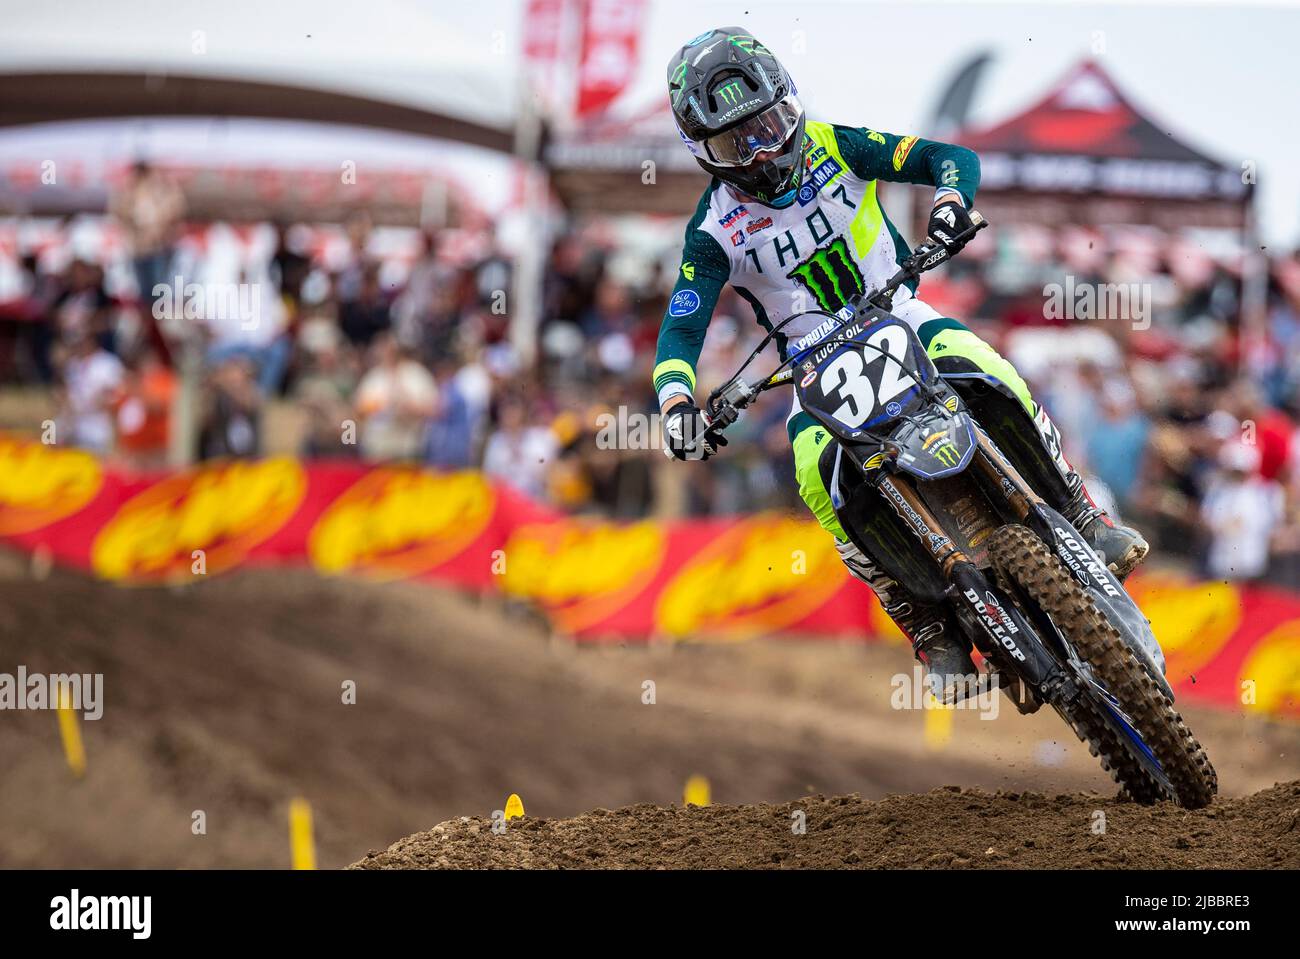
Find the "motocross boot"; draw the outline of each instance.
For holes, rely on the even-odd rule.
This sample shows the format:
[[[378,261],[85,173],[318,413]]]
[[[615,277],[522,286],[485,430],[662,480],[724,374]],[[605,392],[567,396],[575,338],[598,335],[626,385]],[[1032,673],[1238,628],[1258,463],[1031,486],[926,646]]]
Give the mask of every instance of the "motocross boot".
[[[960,632],[945,611],[939,606],[915,601],[899,583],[886,573],[852,542],[836,542],[836,547],[843,562],[853,576],[872,588],[885,611],[910,640],[915,656],[926,668],[926,683],[940,703],[953,704],[964,698],[973,687],[977,671],[971,657],[971,644]]]
[[[1094,503],[1087,492],[1082,478],[1066,460],[1063,454],[1059,433],[1043,408],[1038,406],[1034,422],[1044,446],[1063,477],[1068,493],[1065,502],[1051,503],[1079,532],[1088,544],[1103,560],[1114,575],[1122,582],[1145,558],[1151,548],[1139,531],[1131,527],[1115,523],[1105,511]]]
[[[1134,528],[1115,523],[1108,514],[1091,500],[1079,474],[1071,470],[1065,479],[1071,490],[1071,499],[1060,512],[1082,535],[1094,551],[1100,555],[1112,573],[1122,582],[1143,560],[1149,552],[1149,545],[1140,532]]]

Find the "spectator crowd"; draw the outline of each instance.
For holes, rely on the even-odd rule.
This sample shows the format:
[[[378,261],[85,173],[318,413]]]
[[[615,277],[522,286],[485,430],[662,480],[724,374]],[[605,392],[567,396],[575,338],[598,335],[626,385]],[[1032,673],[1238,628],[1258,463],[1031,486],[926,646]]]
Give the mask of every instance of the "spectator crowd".
[[[511,262],[488,231],[455,227],[429,232],[375,228],[362,213],[343,226],[187,223],[183,198],[166,176],[141,164],[102,217],[0,221],[0,381],[47,387],[56,400],[59,438],[140,470],[162,466],[175,451],[174,407],[189,361],[201,379],[192,458],[249,457],[289,449],[306,457],[415,462],[446,470],[476,468],[566,510],[626,518],[800,507],[785,424],[789,397],[766,395],[734,429],[730,446],[706,467],[665,468],[649,383],[658,326],[675,277],[677,249],[632,258],[599,222],[570,226],[549,244],[535,357],[522,356],[510,339]],[[1004,226],[922,286],[921,295],[946,314],[960,317],[1012,359],[1061,428],[1068,456],[1088,477],[1092,494],[1147,531],[1163,552],[1185,555],[1216,580],[1268,579],[1300,588],[1300,256],[1272,254],[1267,275],[1254,284],[1239,254],[1197,235],[1170,236],[1135,227],[1049,231],[1031,226]],[[749,354],[760,332],[747,305],[728,289],[715,312],[698,373],[702,390],[719,383]],[[1067,318],[1045,306],[1068,276],[1071,290],[1127,288],[1136,296],[1119,310],[1098,303]],[[601,423],[644,423],[639,442],[597,442]]]

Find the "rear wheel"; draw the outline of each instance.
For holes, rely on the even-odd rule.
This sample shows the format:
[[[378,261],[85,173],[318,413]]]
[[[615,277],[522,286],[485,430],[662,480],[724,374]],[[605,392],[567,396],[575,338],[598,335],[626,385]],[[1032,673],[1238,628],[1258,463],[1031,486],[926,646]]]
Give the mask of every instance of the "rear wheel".
[[[1100,613],[1088,592],[1075,580],[1043,541],[1025,526],[1009,525],[996,530],[988,539],[989,557],[1004,587],[1030,599],[1047,615],[1073,645],[1080,658],[1091,666],[1096,680],[1107,689],[1136,728],[1164,775],[1158,778],[1145,766],[1139,747],[1130,743],[1105,704],[1086,690],[1072,706],[1067,720],[1115,779],[1136,801],[1149,803],[1168,797],[1191,809],[1208,805],[1217,791],[1217,776],[1204,750],[1158,684],[1123,641],[1117,629]]]

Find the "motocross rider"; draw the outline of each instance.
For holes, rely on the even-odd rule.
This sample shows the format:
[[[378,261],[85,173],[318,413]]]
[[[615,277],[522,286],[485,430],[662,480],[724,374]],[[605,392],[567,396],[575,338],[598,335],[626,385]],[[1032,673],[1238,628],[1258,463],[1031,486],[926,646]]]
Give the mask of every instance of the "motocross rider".
[[[753,308],[757,320],[766,330],[790,314],[818,308],[833,313],[853,295],[882,285],[912,251],[878,202],[878,180],[936,187],[927,230],[930,241],[958,251],[953,239],[967,229],[981,170],[976,153],[957,145],[807,119],[790,75],[769,49],[740,27],[724,27],[702,34],[681,47],[667,66],[670,104],[682,140],[711,178],[687,226],[679,273],[659,333],[653,381],[661,409],[666,449],[679,460],[708,459],[725,443],[695,403],[696,365],[715,304],[726,282]],[[913,328],[940,373],[954,382],[963,375],[997,383],[1018,415],[1023,406],[1023,431],[1043,446],[1064,481],[1057,502],[1047,501],[1072,522],[1121,579],[1145,557],[1149,547],[1138,531],[1115,523],[1086,495],[1081,478],[1061,456],[1059,434],[1012,365],[955,318],[944,317],[917,296],[915,281],[895,294],[892,313]],[[830,535],[850,573],[873,588],[883,607],[908,636],[937,693],[947,693],[951,678],[974,673],[969,643],[940,607],[919,602],[846,536],[834,509],[829,488],[835,449],[828,433],[796,402],[787,422],[800,496]],[[819,320],[811,318],[801,326],[797,319],[776,340],[784,358],[786,345],[810,331]]]

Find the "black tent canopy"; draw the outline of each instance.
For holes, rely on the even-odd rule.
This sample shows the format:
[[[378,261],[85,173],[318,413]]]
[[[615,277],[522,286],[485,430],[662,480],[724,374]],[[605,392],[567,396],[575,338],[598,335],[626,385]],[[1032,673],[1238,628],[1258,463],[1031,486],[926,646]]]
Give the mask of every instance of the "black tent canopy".
[[[1200,226],[1246,229],[1252,190],[1241,169],[1211,158],[1168,132],[1134,107],[1109,76],[1093,61],[1079,63],[1044,98],[1014,117],[987,128],[962,130],[954,139],[980,153],[982,171],[979,207],[994,220],[1029,220],[1086,223],[1130,223],[1174,227]]]

